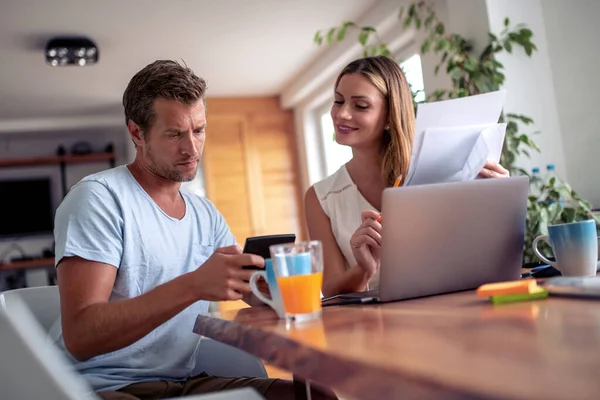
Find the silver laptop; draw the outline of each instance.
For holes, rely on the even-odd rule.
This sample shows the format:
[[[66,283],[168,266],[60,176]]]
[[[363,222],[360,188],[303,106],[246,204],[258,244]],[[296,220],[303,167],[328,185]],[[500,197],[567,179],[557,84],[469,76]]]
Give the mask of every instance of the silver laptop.
[[[354,303],[374,301],[385,302],[473,289],[485,283],[519,279],[522,262],[529,178],[525,176],[497,179],[479,179],[473,181],[446,183],[385,189],[383,193],[382,216],[382,255],[379,290],[335,296],[324,300],[325,304],[336,298],[331,304],[342,302]]]
[[[73,367],[59,350],[46,340],[45,333],[27,307],[20,299],[14,299],[11,303],[10,310],[0,310],[0,332],[2,355],[0,362],[0,399],[5,400],[37,399],[60,400],[90,400],[99,399],[85,381],[75,372]]]

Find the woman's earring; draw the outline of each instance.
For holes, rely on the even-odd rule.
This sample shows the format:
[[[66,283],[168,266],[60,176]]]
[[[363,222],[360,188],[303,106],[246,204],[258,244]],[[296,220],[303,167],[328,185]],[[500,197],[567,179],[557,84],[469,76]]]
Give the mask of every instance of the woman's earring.
[[[384,134],[388,136],[391,136],[391,134],[390,130],[389,125],[386,125],[384,128]]]

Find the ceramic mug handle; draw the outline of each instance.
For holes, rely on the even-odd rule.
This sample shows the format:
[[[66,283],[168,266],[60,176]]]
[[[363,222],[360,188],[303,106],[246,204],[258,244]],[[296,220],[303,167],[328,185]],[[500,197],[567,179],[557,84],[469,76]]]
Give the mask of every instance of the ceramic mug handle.
[[[547,235],[543,235],[536,237],[533,242],[532,247],[535,254],[538,258],[547,264],[548,264],[554,267],[556,266],[556,262],[548,260],[539,250],[538,248],[538,244],[540,241],[544,241],[549,244],[549,236]]]
[[[265,271],[255,271],[251,276],[249,282],[252,292],[257,298],[272,308],[277,311],[276,305],[273,300],[266,297],[264,295],[257,287],[257,281],[261,276],[267,282],[267,276]]]

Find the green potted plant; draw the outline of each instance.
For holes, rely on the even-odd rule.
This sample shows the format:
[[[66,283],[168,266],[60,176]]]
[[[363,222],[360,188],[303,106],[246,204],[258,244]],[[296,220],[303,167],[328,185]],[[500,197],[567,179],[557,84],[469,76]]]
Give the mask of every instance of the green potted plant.
[[[503,31],[498,35],[488,33],[488,42],[483,51],[476,53],[472,41],[454,33],[447,32],[444,23],[440,21],[433,8],[432,4],[425,1],[414,1],[407,7],[399,7],[398,22],[405,29],[412,26],[425,34],[420,47],[421,54],[433,53],[440,58],[434,70],[436,76],[442,68],[450,77],[453,88],[436,90],[426,97],[425,102],[475,95],[500,89],[505,81],[504,66],[497,59],[496,55],[502,52],[511,53],[521,48],[528,57],[537,49],[533,41],[533,32],[522,24],[511,26],[509,18],[505,18]],[[539,177],[533,177],[525,170],[517,165],[518,158],[522,156],[530,157],[531,153],[540,151],[532,138],[521,130],[521,125],[531,125],[535,121],[524,115],[503,112],[500,122],[507,122],[505,141],[500,161],[513,175],[529,175],[531,188],[527,206],[527,214],[523,264],[527,266],[537,265],[537,260],[531,248],[531,243],[536,236],[548,233],[548,225],[594,219],[600,227],[600,220],[592,213],[591,204],[580,196],[565,182],[553,177],[544,182]],[[314,42],[319,45],[344,41],[353,30],[356,34],[356,38],[362,47],[364,56],[383,55],[394,58],[386,43],[382,41],[374,27],[368,26],[360,26],[351,21],[345,21],[339,26],[317,31],[314,37]],[[550,256],[548,247],[541,249]]]

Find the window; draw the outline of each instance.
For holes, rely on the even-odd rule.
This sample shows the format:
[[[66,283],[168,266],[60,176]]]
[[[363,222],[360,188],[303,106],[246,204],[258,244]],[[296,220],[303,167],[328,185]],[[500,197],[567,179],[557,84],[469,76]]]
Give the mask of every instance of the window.
[[[335,136],[333,124],[330,114],[331,105],[329,103],[318,111],[319,119],[319,126],[322,137],[325,162],[326,176],[331,175],[352,158],[351,148],[347,146],[341,146],[335,140]],[[425,97],[421,58],[419,54],[415,54],[400,64],[404,72],[412,91],[415,95],[415,101],[420,102],[424,101]]]
[[[422,69],[421,58],[419,54],[415,54],[410,57],[400,64],[401,67],[404,72],[408,82],[415,97],[415,102],[421,102],[425,100],[425,95],[423,78]]]
[[[333,122],[330,113],[330,106],[322,109],[319,121],[323,142],[323,146],[325,161],[326,177],[337,171],[340,167],[352,158],[352,152],[350,147],[339,145],[335,140],[335,134]]]

